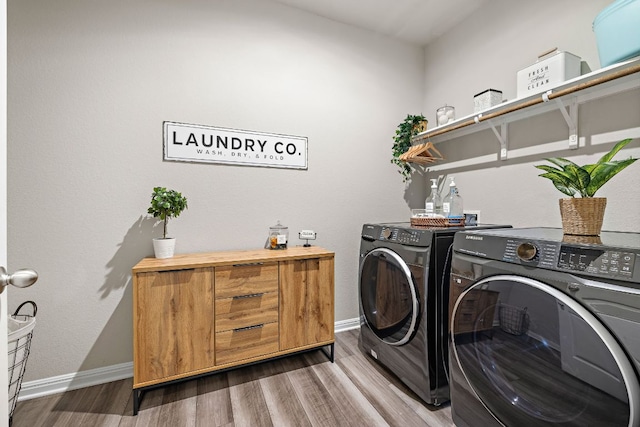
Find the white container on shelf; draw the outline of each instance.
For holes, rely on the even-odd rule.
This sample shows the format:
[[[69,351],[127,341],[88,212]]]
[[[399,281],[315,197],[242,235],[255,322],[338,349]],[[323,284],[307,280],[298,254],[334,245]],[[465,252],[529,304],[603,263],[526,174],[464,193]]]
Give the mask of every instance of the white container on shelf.
[[[500,104],[503,100],[502,91],[494,89],[488,89],[484,91],[475,95],[474,98],[474,113],[481,111]]]
[[[600,61],[601,66],[605,67],[621,61],[635,57],[640,55],[640,0],[616,0],[600,12],[595,19],[593,23],[593,30],[595,33]]]
[[[519,98],[538,93],[544,92],[566,81],[580,76],[581,64],[581,58],[568,52],[558,51],[554,49],[541,55],[536,63],[517,72],[517,97]]]

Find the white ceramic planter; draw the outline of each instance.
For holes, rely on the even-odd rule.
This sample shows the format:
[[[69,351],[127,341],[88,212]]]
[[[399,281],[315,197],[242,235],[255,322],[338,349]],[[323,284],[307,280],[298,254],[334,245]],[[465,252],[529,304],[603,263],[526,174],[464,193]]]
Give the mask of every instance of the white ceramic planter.
[[[156,258],[170,258],[174,255],[176,239],[174,238],[154,238],[153,241],[154,252]]]

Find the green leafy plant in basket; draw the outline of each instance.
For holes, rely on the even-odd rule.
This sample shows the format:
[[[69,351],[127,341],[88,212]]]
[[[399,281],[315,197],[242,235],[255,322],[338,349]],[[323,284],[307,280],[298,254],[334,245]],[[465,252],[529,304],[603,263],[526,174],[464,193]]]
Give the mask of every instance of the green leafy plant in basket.
[[[163,239],[167,239],[167,225],[169,218],[174,218],[179,216],[187,207],[187,199],[181,193],[174,190],[168,190],[163,187],[154,187],[151,199],[151,203],[147,212],[155,217],[163,221]]]
[[[390,162],[395,164],[400,168],[399,172],[403,177],[403,182],[409,181],[412,170],[411,166],[398,158],[412,147],[412,137],[425,130],[427,121],[423,115],[407,115],[404,121],[398,125],[395,134],[393,148],[392,146],[393,156]]]
[[[629,138],[619,142],[607,153],[603,156],[594,164],[588,164],[583,166],[579,166],[573,162],[564,158],[558,157],[544,159],[556,166],[542,165],[535,165],[535,167],[546,172],[538,176],[550,179],[558,190],[567,195],[573,197],[579,196],[583,198],[587,198],[594,197],[595,193],[607,182],[614,176],[638,159],[630,157],[624,160],[612,160],[613,157],[633,139]]]
[[[619,142],[595,163],[580,166],[571,161],[558,157],[545,159],[555,166],[543,165],[535,165],[535,167],[546,172],[538,176],[550,179],[558,190],[569,197],[559,199],[559,204],[563,231],[564,235],[599,236],[602,226],[607,199],[603,197],[594,197],[595,193],[614,176],[638,159],[630,158],[623,160],[612,160],[615,155],[633,139],[626,139]]]

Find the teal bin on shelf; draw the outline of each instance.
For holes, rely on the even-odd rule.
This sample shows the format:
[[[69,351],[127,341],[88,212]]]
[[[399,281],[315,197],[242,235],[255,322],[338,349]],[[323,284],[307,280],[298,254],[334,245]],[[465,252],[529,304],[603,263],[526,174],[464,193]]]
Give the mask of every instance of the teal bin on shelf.
[[[640,55],[640,0],[616,0],[600,12],[596,17],[593,23],[593,30],[595,33],[601,67],[605,67]]]

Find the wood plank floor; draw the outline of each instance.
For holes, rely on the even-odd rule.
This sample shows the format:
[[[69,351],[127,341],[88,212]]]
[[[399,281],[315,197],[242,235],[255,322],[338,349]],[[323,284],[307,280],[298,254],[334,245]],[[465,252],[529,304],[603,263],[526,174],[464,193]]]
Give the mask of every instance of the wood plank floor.
[[[362,353],[357,347],[358,329],[336,334],[335,363],[330,363],[324,353],[316,351],[246,367],[145,392],[138,416],[133,416],[132,379],[128,379],[31,400],[19,402],[13,416],[13,427],[65,426],[171,427],[188,426],[200,427],[229,426],[400,426],[404,427],[425,426],[433,427],[452,426],[449,405],[436,408],[425,404],[386,369]]]

